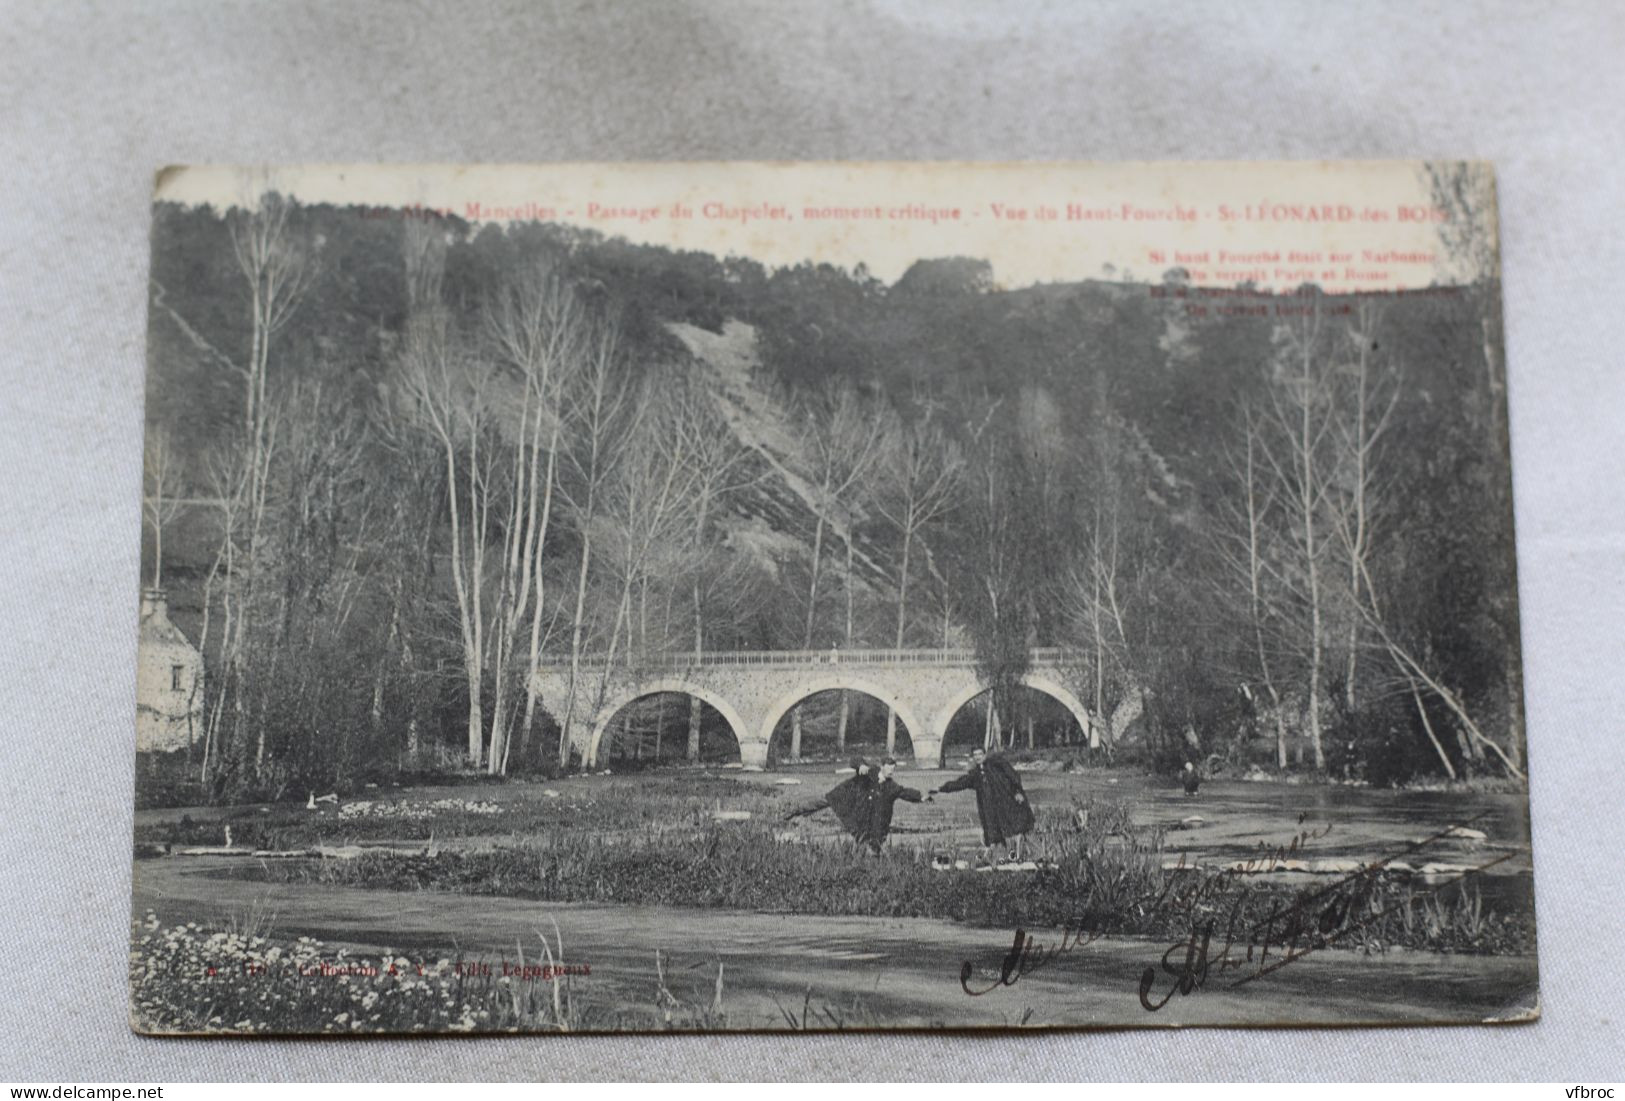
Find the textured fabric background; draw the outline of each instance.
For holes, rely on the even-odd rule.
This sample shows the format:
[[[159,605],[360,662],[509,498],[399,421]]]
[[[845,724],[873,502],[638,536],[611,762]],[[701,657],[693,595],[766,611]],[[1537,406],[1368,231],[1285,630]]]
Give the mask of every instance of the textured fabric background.
[[[1620,1073],[1621,798],[1625,573],[1625,326],[1621,320],[1625,16],[1614,3],[1109,4],[556,2],[470,4],[177,2],[145,4],[0,3],[0,806],[0,1078],[49,1080],[519,1077],[1044,1077],[1203,1078],[1528,1077],[1581,1081]],[[1509,369],[1545,1019],[1527,1027],[968,1036],[572,1038],[336,1044],[160,1041],[132,1037],[124,1017],[148,193],[157,166],[188,162],[617,160],[622,159],[1092,159],[1486,157],[1500,167]]]

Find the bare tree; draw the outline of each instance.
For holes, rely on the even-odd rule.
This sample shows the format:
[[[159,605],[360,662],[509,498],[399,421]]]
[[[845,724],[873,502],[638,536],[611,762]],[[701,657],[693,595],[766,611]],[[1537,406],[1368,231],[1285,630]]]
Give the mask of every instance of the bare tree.
[[[685,511],[691,507],[697,472],[689,450],[695,432],[682,422],[688,407],[681,397],[684,387],[680,380],[667,376],[647,380],[634,396],[636,431],[621,444],[621,457],[604,488],[604,535],[612,543],[604,565],[617,584],[614,619],[607,645],[604,675],[606,682],[621,647],[647,644],[647,571],[657,549],[677,544],[693,525]],[[632,598],[641,589],[644,594],[635,613]]]
[[[1300,597],[1304,620],[1300,629],[1308,649],[1306,718],[1315,769],[1325,769],[1321,714],[1325,669],[1325,635],[1328,603],[1324,575],[1333,540],[1326,511],[1328,487],[1326,450],[1335,428],[1335,378],[1325,344],[1323,314],[1316,299],[1309,308],[1277,329],[1277,356],[1272,363],[1266,405],[1261,418],[1270,428],[1260,452],[1268,477],[1273,478],[1287,539],[1292,551],[1292,579]]]
[[[426,433],[439,452],[444,472],[452,581],[456,598],[468,702],[467,756],[475,768],[483,760],[484,737],[483,683],[485,648],[483,587],[495,472],[485,386],[490,365],[470,352],[443,309],[429,308],[409,321],[398,373],[404,415]]]
[[[234,211],[229,225],[234,257],[250,298],[250,346],[247,361],[239,368],[244,383],[242,444],[248,457],[246,545],[238,568],[246,572],[246,591],[241,599],[236,625],[240,639],[250,637],[259,594],[258,583],[263,566],[276,442],[277,416],[273,411],[269,388],[272,343],[293,316],[314,281],[315,269],[306,244],[289,229],[292,204],[272,192],[259,197],[256,209]],[[239,720],[243,713],[243,672],[247,649],[239,644],[235,649],[237,691],[234,700]],[[266,744],[263,702],[256,735],[255,770],[264,769]]]
[[[1104,373],[1097,373],[1094,412],[1088,433],[1088,446],[1081,449],[1074,465],[1076,492],[1084,501],[1075,509],[1077,526],[1062,551],[1066,566],[1059,579],[1059,603],[1089,659],[1084,675],[1093,704],[1087,736],[1091,747],[1112,751],[1119,736],[1143,711],[1145,678],[1135,665],[1135,648],[1131,643],[1130,616],[1143,587],[1154,542],[1144,537],[1133,503],[1147,494],[1135,456],[1137,443],[1109,400]]]
[[[705,611],[719,591],[736,590],[734,571],[726,565],[719,569],[709,543],[717,514],[731,496],[758,483],[763,475],[751,473],[750,454],[709,403],[709,399],[692,386],[683,386],[677,396],[684,406],[674,422],[687,438],[683,451],[691,466],[689,481],[691,486],[688,572],[693,651],[697,661],[707,647]],[[687,760],[699,759],[702,705],[698,697],[691,697],[686,752]]]
[[[618,318],[604,317],[595,319],[582,350],[580,370],[573,372],[564,395],[571,437],[566,453],[573,478],[559,487],[573,513],[580,546],[571,622],[570,675],[558,750],[560,765],[568,764],[576,704],[581,688],[581,663],[599,498],[605,480],[613,472],[621,453],[612,445],[616,439],[634,436],[639,408],[628,403]]]
[[[310,246],[290,225],[294,205],[268,190],[252,196],[227,216],[233,259],[248,296],[248,347],[245,359],[222,350],[169,304],[166,290],[154,281],[153,302],[208,359],[241,380],[241,429],[228,445],[239,457],[215,460],[218,472],[216,495],[227,518],[217,567],[210,576],[227,579],[227,626],[221,646],[222,676],[211,678],[218,687],[214,716],[206,733],[204,772],[210,768],[211,749],[240,735],[246,722],[248,640],[255,639],[261,580],[264,570],[279,417],[269,396],[274,344],[310,290],[317,271]],[[262,713],[253,761],[257,772],[265,766],[265,733]],[[229,699],[233,724],[229,734],[222,729],[223,707]]]
[[[1481,363],[1486,381],[1481,396],[1488,426],[1484,446],[1492,456],[1504,456],[1509,445],[1506,412],[1506,381],[1500,330],[1500,274],[1498,208],[1493,171],[1488,163],[1430,162],[1422,170],[1435,206],[1446,215],[1438,225],[1441,247],[1441,275],[1459,280],[1478,320]],[[1523,741],[1522,668],[1514,624],[1506,624],[1503,650],[1503,674],[1509,696],[1510,750],[1518,758]],[[1494,506],[1507,515],[1511,514],[1510,482],[1504,475],[1496,477],[1489,487],[1497,499]]]
[[[259,198],[257,209],[235,211],[230,222],[230,234],[235,260],[250,293],[251,341],[247,363],[240,369],[245,381],[244,429],[251,442],[262,435],[267,415],[269,373],[272,341],[294,314],[314,280],[315,269],[306,246],[288,227],[293,204],[272,192]]]
[[[1361,604],[1363,582],[1372,553],[1376,511],[1380,506],[1381,485],[1378,478],[1378,449],[1402,394],[1396,372],[1379,370],[1374,362],[1379,314],[1377,306],[1369,300],[1361,302],[1345,333],[1352,361],[1342,367],[1344,396],[1338,401],[1339,413],[1335,422],[1335,467],[1329,472],[1332,486],[1331,517],[1348,565],[1348,597],[1356,609]],[[1348,616],[1345,692],[1346,705],[1351,712],[1356,708],[1361,616],[1354,614]]]
[[[798,403],[798,416],[802,424],[801,459],[815,494],[815,530],[810,559],[810,575],[802,646],[809,651],[812,647],[817,615],[825,532],[832,527],[851,551],[856,515],[849,497],[862,482],[878,454],[883,434],[883,422],[850,385],[833,383]],[[792,711],[790,757],[801,757],[802,709],[798,704]]]
[[[1508,774],[1522,780],[1528,779],[1512,756],[1484,732],[1474,719],[1462,698],[1427,667],[1427,663],[1412,648],[1405,645],[1385,621],[1376,585],[1369,571],[1364,571],[1363,588],[1367,598],[1365,606],[1366,619],[1404,676],[1411,681],[1419,712],[1422,707],[1417,683],[1425,687],[1445,705],[1461,724],[1473,744],[1496,754]],[[1429,724],[1428,733],[1441,757],[1445,756]],[[1453,773],[1447,762],[1447,772]]]
[[[199,773],[200,781],[209,782],[215,755],[223,749],[228,735],[224,719],[227,700],[240,701],[235,677],[240,668],[238,654],[243,641],[236,624],[234,590],[239,580],[234,571],[240,527],[247,494],[247,457],[235,447],[214,451],[207,458],[209,487],[219,514],[219,537],[216,553],[203,585],[203,613],[198,647],[207,658],[216,584],[221,588],[221,641],[219,645],[219,675],[209,678],[212,689],[212,704],[206,701],[205,738]],[[193,689],[196,693],[198,677],[193,679]]]
[[[875,509],[896,531],[900,539],[894,645],[901,650],[906,643],[911,560],[920,532],[949,513],[964,465],[963,457],[957,445],[933,422],[929,414],[906,427],[895,412],[888,411],[884,419],[885,447],[876,467],[873,501]],[[896,714],[888,707],[886,746],[888,754],[895,752]]]
[[[998,713],[1011,714],[1015,691],[1030,662],[1036,587],[1036,550],[1029,522],[1039,506],[1022,449],[1007,425],[998,420],[1002,402],[989,401],[984,419],[971,429],[965,479],[967,490],[960,512],[963,532],[954,585],[963,603],[965,620],[976,651],[978,671],[992,691],[987,727],[990,739],[1003,729]]]
[[[177,468],[169,435],[165,427],[154,425],[147,430],[144,454],[144,480],[143,513],[153,532],[154,549],[152,588],[162,587],[163,537],[165,526],[179,515],[181,505],[175,494],[180,473]]]
[[[398,747],[400,763],[416,765],[422,750],[415,646],[408,608],[421,598],[419,577],[432,571],[432,543],[438,532],[436,525],[422,523],[417,514],[417,501],[439,496],[437,447],[395,410],[375,407],[371,433],[388,457],[383,484],[389,488],[391,518],[379,553],[388,564],[389,610],[387,630],[375,665],[369,715],[375,738],[381,736],[385,713],[386,691],[391,672],[407,698],[403,736]],[[437,218],[410,218],[404,223],[401,244],[409,317],[418,317],[439,308],[449,233]]]
[[[1123,727],[1137,715],[1141,688],[1132,666],[1124,587],[1125,564],[1119,513],[1113,508],[1097,502],[1092,511],[1092,518],[1077,549],[1076,558],[1060,581],[1062,599],[1073,623],[1087,640],[1093,719],[1087,732],[1091,748],[1113,749]],[[1124,708],[1120,721],[1114,715],[1114,705]]]
[[[519,631],[529,618],[529,656],[525,676],[525,704],[520,734],[522,753],[527,747],[534,722],[536,698],[534,671],[540,655],[545,588],[545,555],[552,521],[560,443],[565,424],[564,391],[586,345],[588,321],[575,296],[555,275],[538,270],[502,296],[499,305],[486,313],[487,334],[501,368],[515,378],[519,391],[517,423],[509,426],[511,456],[492,667],[496,670],[488,770],[497,775],[507,770],[510,748],[507,686]]]
[[[938,645],[945,649],[951,648],[955,626],[954,613],[956,608],[953,586],[944,570],[938,565],[937,556],[929,542],[922,538],[919,543],[925,558],[927,572],[933,583],[928,591],[935,606],[932,610],[936,626],[934,633],[938,640]]]
[[[1245,612],[1252,639],[1258,674],[1267,695],[1275,729],[1277,766],[1284,769],[1288,764],[1288,745],[1284,703],[1278,685],[1275,633],[1279,628],[1279,612],[1270,593],[1281,577],[1272,560],[1278,555],[1273,515],[1278,487],[1274,478],[1264,477],[1262,427],[1252,404],[1243,401],[1239,417],[1243,438],[1242,448],[1228,454],[1231,481],[1235,489],[1234,498],[1221,502],[1215,541],[1217,553],[1232,577],[1240,577],[1245,597]]]
[[[1352,713],[1359,701],[1359,657],[1367,648],[1364,632],[1374,634],[1407,686],[1424,731],[1448,776],[1456,771],[1438,738],[1422,697],[1423,688],[1443,702],[1461,724],[1477,753],[1488,747],[1517,776],[1516,764],[1479,728],[1460,697],[1431,670],[1418,647],[1404,644],[1394,623],[1384,614],[1374,576],[1378,532],[1386,503],[1381,448],[1402,395],[1397,371],[1377,358],[1379,311],[1367,301],[1358,305],[1338,344],[1327,338],[1320,313],[1284,330],[1264,413],[1243,407],[1244,448],[1232,464],[1239,492],[1221,527],[1221,556],[1245,582],[1259,670],[1277,717],[1277,760],[1284,765],[1286,741],[1276,674],[1279,651],[1296,649],[1306,663],[1307,693],[1306,719],[1317,769],[1326,765],[1320,738],[1321,680],[1334,609],[1341,607],[1348,620],[1343,644],[1345,704]],[[1338,586],[1334,563],[1346,569],[1345,584]]]

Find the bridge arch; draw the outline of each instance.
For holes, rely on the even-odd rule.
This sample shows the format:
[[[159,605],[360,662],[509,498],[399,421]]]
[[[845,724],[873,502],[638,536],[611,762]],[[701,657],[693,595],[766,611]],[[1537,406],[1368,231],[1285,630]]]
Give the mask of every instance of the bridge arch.
[[[735,707],[724,697],[711,690],[681,678],[667,678],[643,682],[612,695],[606,702],[593,726],[584,759],[588,767],[596,767],[603,739],[612,721],[624,708],[645,697],[667,693],[687,695],[698,699],[715,709],[727,721],[742,752],[752,730]]]
[[[1086,738],[1090,728],[1088,710],[1078,696],[1057,679],[1041,671],[1025,674],[1017,681],[1021,685],[1050,697],[1063,706],[1077,721]],[[948,726],[960,709],[972,700],[990,690],[990,686],[979,681],[956,692],[937,714],[935,730],[941,733],[939,756],[946,751]],[[935,764],[944,763],[940,758]]]
[[[928,730],[920,722],[914,710],[895,693],[876,682],[860,675],[832,671],[798,681],[796,687],[782,694],[769,705],[757,734],[764,751],[771,741],[775,728],[790,710],[804,699],[822,692],[845,690],[869,696],[890,708],[895,713],[900,724],[906,728],[911,744],[918,747],[922,741],[930,737]]]

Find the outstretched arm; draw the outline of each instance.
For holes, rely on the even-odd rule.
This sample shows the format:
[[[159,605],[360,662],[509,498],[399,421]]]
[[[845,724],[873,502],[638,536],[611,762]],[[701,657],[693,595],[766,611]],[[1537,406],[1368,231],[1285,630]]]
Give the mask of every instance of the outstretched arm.
[[[944,793],[948,793],[973,788],[975,783],[974,773],[968,773],[942,784],[936,791]]]
[[[827,808],[829,804],[827,799],[820,799],[792,809],[784,815],[784,820],[789,821],[799,817],[806,816]]]

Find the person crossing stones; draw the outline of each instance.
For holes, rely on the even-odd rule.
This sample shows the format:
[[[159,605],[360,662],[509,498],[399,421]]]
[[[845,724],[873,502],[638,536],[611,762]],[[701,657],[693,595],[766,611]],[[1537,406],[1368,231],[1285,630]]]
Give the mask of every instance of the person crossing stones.
[[[1181,775],[1183,788],[1187,797],[1197,796],[1201,781],[1200,775],[1193,762],[1187,761]]]
[[[859,845],[878,852],[878,844],[870,844],[875,818],[875,804],[879,785],[873,767],[861,758],[854,758],[851,763],[853,774],[830,790],[821,798],[794,808],[785,814],[784,821],[789,821],[828,809],[832,810],[843,827]]]
[[[871,819],[866,841],[872,852],[878,853],[890,833],[895,804],[899,799],[915,803],[923,802],[921,791],[905,786],[892,779],[898,762],[889,756],[882,760],[871,805]]]
[[[981,746],[971,751],[972,766],[968,772],[933,789],[929,794],[948,793],[970,789],[975,791],[985,847],[1009,845],[1009,857],[1013,862],[1021,859],[1024,837],[1033,828],[1035,818],[1022,786],[1019,775],[1002,755],[988,755]]]

